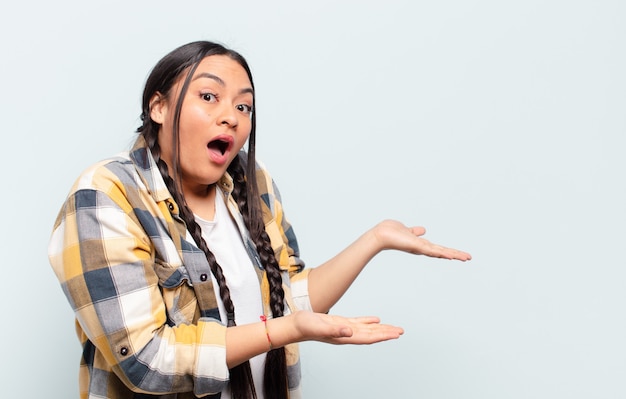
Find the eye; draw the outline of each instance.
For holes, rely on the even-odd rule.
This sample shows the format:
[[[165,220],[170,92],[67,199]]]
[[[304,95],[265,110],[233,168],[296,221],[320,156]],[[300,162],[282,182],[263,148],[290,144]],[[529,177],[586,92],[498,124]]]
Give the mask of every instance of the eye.
[[[202,99],[208,102],[216,102],[217,100],[217,95],[216,95],[212,93],[203,93],[200,95]]]
[[[236,109],[241,112],[250,114],[253,111],[252,106],[245,104],[240,104],[236,106]]]

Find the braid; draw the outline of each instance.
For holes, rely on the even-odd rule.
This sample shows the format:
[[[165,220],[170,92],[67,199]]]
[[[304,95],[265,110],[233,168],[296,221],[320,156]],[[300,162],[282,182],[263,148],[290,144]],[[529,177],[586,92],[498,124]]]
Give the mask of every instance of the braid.
[[[201,226],[196,222],[193,214],[186,204],[180,207],[181,212],[181,216],[185,222],[190,233],[200,249],[204,252],[209,263],[212,272],[218,282],[220,295],[227,314],[227,326],[230,327],[235,326],[234,315],[234,306],[229,289],[226,283],[226,280],[221,267],[218,263],[214,255],[210,250],[206,242],[202,236]]]
[[[167,166],[164,161],[155,155],[159,153],[160,149],[156,141],[151,149],[153,155],[157,161],[157,165],[168,189],[174,198],[175,202],[179,204],[180,214],[195,242],[204,253],[209,264],[212,272],[218,282],[220,295],[227,314],[227,326],[232,327],[236,325],[234,318],[235,310],[222,268],[218,263],[213,253],[211,252],[202,236],[202,231],[193,214],[187,205],[183,195],[176,190],[174,181],[169,175]],[[233,399],[242,399],[257,398],[255,390],[249,360],[229,370],[230,374],[231,388]]]
[[[255,176],[248,183],[245,174],[240,154],[233,161],[229,168],[234,184],[232,195],[237,203],[266,272],[269,284],[270,296],[270,307],[274,318],[284,316],[284,291],[282,287],[282,275],[272,247],[270,239],[264,228],[264,223],[261,215],[258,191],[256,184],[256,174],[254,170],[254,162],[248,162],[248,176]],[[264,377],[264,388],[265,396],[277,399],[288,399],[286,357],[285,349],[281,347],[268,352],[266,357]]]

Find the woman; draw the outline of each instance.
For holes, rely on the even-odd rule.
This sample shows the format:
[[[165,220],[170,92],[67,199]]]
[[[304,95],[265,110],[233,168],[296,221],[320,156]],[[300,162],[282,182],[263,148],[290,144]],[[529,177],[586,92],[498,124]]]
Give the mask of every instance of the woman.
[[[398,327],[381,324],[376,317],[346,318],[327,314],[372,257],[382,250],[392,249],[450,259],[469,260],[467,253],[435,245],[421,238],[424,228],[409,228],[396,221],[385,221],[372,228],[334,258],[316,268],[304,269],[292,228],[285,219],[278,194],[269,175],[255,159],[255,91],[247,61],[237,53],[212,42],[192,42],[171,52],[157,64],[146,81],[142,105],[142,123],[137,141],[129,153],[98,163],[84,172],[76,182],[55,223],[49,247],[50,262],[76,315],[77,331],[83,347],[80,375],[80,397],[135,398],[188,398],[212,395],[223,398],[299,398],[300,376],[297,341],[313,340],[337,344],[366,344],[397,338],[404,332]],[[248,140],[247,153],[239,151]]]

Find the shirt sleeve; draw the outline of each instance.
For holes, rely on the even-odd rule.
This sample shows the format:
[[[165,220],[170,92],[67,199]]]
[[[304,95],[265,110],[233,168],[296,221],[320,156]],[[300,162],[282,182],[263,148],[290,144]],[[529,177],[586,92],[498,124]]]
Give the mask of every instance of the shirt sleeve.
[[[202,318],[195,324],[170,325],[155,266],[155,252],[152,240],[164,238],[157,233],[158,226],[152,226],[155,231],[148,232],[145,225],[140,222],[141,214],[150,212],[134,208],[128,198],[127,187],[114,177],[102,173],[92,178],[90,188],[78,188],[69,196],[56,221],[49,245],[50,262],[73,309],[80,329],[121,381],[132,391],[154,394],[193,391],[198,397],[222,391],[228,380],[225,345],[225,326],[213,319]]]

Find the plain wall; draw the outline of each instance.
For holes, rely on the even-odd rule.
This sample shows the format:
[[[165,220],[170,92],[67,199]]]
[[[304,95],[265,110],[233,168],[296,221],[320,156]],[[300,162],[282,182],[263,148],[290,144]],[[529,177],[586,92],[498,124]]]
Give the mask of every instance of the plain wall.
[[[208,1],[35,1],[0,5],[2,170],[2,208],[5,213],[0,239],[3,270],[1,396],[8,398],[76,398],[80,347],[74,333],[73,316],[47,260],[47,244],[54,219],[74,179],[89,164],[128,148],[136,135],[142,86],[151,67],[167,52],[186,42],[202,39],[220,41],[244,54],[252,67],[257,89],[258,157],[268,166],[281,190],[287,215],[295,228],[306,264],[312,267],[329,258],[377,222],[388,217],[427,227],[429,240],[471,252],[475,259],[466,264],[387,252],[374,259],[332,313],[350,316],[372,314],[407,330],[401,339],[376,345],[344,347],[305,342],[301,347],[306,398],[430,398],[435,399],[626,398],[626,263],[623,256],[626,233],[626,112],[626,2],[620,1],[350,1],[340,2],[238,1],[225,4]]]

